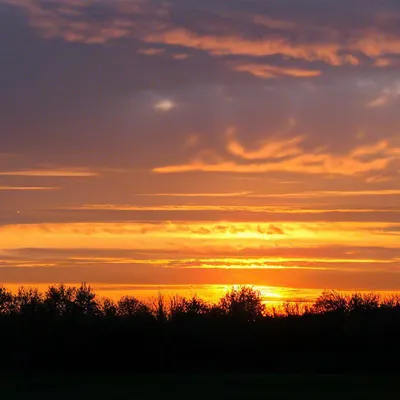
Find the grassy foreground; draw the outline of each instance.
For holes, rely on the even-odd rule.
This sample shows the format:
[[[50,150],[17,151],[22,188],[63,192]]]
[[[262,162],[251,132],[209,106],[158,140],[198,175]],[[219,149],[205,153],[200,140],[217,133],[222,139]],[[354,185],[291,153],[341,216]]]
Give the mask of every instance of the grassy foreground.
[[[39,375],[35,376],[15,376],[8,378],[2,377],[0,381],[2,386],[1,393],[1,398],[8,399],[72,399],[142,399],[146,400],[161,399],[201,399],[205,400],[238,399],[287,399],[328,400],[333,399],[348,400],[390,399],[395,398],[398,393],[398,376],[319,375],[161,375],[105,376],[58,376]]]

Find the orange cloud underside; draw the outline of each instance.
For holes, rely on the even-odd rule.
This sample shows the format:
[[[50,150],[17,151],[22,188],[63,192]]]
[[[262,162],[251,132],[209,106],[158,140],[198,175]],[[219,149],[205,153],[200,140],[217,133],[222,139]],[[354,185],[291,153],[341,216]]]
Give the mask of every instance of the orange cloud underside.
[[[247,284],[319,289],[325,287],[366,288],[393,289],[385,277],[400,269],[400,254],[398,250],[400,223],[340,222],[282,222],[278,223],[176,222],[153,223],[117,223],[113,222],[95,223],[59,223],[7,225],[0,228],[0,274],[4,282],[22,282],[24,277],[30,277],[32,283],[88,281],[102,286],[112,284],[153,284],[152,288],[139,293],[155,294],[157,285],[164,285],[165,292],[171,294],[176,285],[184,285],[186,293],[192,288],[194,292],[203,291],[204,287],[208,287],[208,296],[220,294],[212,285]],[[116,298],[122,293],[123,288],[117,294],[113,292]],[[302,297],[298,292],[293,297]],[[373,251],[368,248],[383,249]]]
[[[192,161],[184,164],[159,167],[152,169],[157,173],[179,173],[195,171],[214,172],[255,173],[278,172],[290,172],[308,174],[322,174],[353,175],[385,170],[391,162],[398,160],[399,148],[391,145],[385,140],[369,145],[357,147],[345,154],[332,154],[323,149],[317,149],[312,152],[306,152],[300,145],[303,139],[299,137],[288,139],[273,138],[256,150],[249,150],[242,146],[235,138],[234,130],[227,130],[227,150],[247,162],[232,161],[216,155],[213,162],[205,160],[204,154],[200,154]]]
[[[0,249],[31,248],[80,248],[84,242],[86,248],[95,248],[149,250],[153,248],[173,250],[178,251],[183,248],[201,249],[206,247],[215,249],[227,247],[238,249],[282,246],[287,247],[296,246],[305,247],[330,244],[341,245],[348,245],[398,247],[398,236],[395,231],[400,229],[400,224],[392,223],[326,222],[288,223],[271,224],[265,223],[199,223],[176,223],[87,223],[8,225],[0,228],[0,234],[2,238]]]

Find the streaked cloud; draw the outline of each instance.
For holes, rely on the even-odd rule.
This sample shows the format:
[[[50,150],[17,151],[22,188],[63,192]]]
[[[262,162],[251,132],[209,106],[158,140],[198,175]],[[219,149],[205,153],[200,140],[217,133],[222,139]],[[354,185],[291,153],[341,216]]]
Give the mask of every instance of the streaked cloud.
[[[287,139],[275,138],[271,138],[262,143],[260,148],[253,151],[245,149],[235,138],[235,129],[229,129],[227,133],[228,142],[227,145],[227,150],[232,154],[247,160],[277,159],[284,158],[291,156],[297,156],[303,152],[299,145],[303,141],[303,137],[295,137]]]
[[[99,175],[99,173],[85,168],[72,168],[68,169],[58,168],[40,168],[36,169],[16,170],[0,171],[0,176],[15,176],[38,177],[91,177]]]
[[[384,88],[378,96],[374,99],[368,103],[368,107],[372,108],[383,107],[388,105],[397,99],[400,95],[400,81],[395,81],[390,87]]]
[[[56,0],[45,1],[41,0],[37,1],[29,0],[3,0],[0,2],[21,8],[26,12],[29,17],[30,24],[42,34],[46,39],[57,38],[61,38],[68,42],[79,42],[89,44],[102,44],[109,41],[131,36],[132,32],[136,29],[138,24],[134,21],[134,17],[144,16],[149,12],[153,11],[157,14],[161,12],[162,7],[156,10],[150,6],[148,2],[135,0],[127,1],[116,0],[115,2],[105,2],[98,0],[88,2],[71,0]],[[105,17],[107,21],[95,17],[89,18],[94,15]]]
[[[161,43],[169,45],[179,46],[206,51],[216,56],[237,55],[261,57],[277,55],[284,55],[293,58],[304,59],[310,61],[323,61],[332,65],[353,64],[358,64],[358,59],[349,55],[341,56],[339,54],[342,49],[341,45],[337,43],[291,43],[288,37],[271,36],[267,38],[250,40],[234,33],[230,35],[201,35],[187,29],[181,28],[175,28],[159,33],[153,33],[146,36],[145,41],[152,43]]]
[[[251,196],[263,198],[273,197],[296,198],[307,198],[307,199],[323,197],[345,197],[368,196],[392,196],[400,195],[400,190],[394,189],[377,189],[375,190],[360,190],[356,191],[346,190],[319,191],[306,191],[295,193],[264,194],[254,194]]]
[[[0,191],[39,191],[56,190],[60,188],[54,187],[34,186],[0,186]]]
[[[282,55],[289,58],[310,61],[320,61],[335,66],[347,65],[358,66],[364,55],[375,60],[375,65],[381,66],[387,64],[388,55],[398,55],[400,51],[400,42],[397,36],[390,30],[391,26],[387,18],[375,18],[374,29],[366,20],[363,26],[355,28],[350,25],[341,27],[342,21],[336,20],[334,16],[329,20],[329,13],[324,16],[330,23],[323,25],[312,14],[313,3],[306,5],[306,17],[296,19],[298,12],[296,5],[292,0],[293,11],[285,17],[274,16],[280,9],[279,3],[271,4],[271,14],[265,13],[262,2],[258,0],[244,12],[239,1],[232,1],[229,8],[223,5],[214,8],[211,4],[206,3],[203,7],[204,12],[217,21],[222,19],[226,24],[215,24],[211,30],[203,19],[199,19],[197,26],[190,27],[181,20],[172,17],[182,14],[179,1],[174,1],[161,5],[154,0],[140,1],[136,0],[107,2],[97,0],[87,3],[68,0],[49,1],[15,0],[2,0],[2,3],[21,8],[27,12],[31,25],[47,38],[61,37],[68,42],[80,42],[88,44],[101,44],[125,38],[132,38],[150,43],[201,50],[217,56],[236,55],[259,57]],[[265,78],[270,72],[256,68],[249,63],[245,70],[258,76]],[[300,77],[302,73],[295,69],[288,69],[283,74]],[[341,0],[336,7],[344,12],[350,7]],[[375,16],[376,9],[370,6],[370,20]],[[259,7],[259,13],[250,10]],[[272,66],[274,77],[277,70]],[[259,35],[252,35],[252,31],[256,31]],[[393,14],[394,22],[398,15]],[[313,73],[304,73],[306,77]]]
[[[241,197],[249,195],[254,192],[248,191],[244,191],[242,192],[238,192],[216,193],[218,192],[212,193],[162,193],[136,194],[139,196],[147,196],[168,197],[222,197]]]
[[[310,153],[297,147],[298,137],[290,140],[287,148],[284,142],[271,142],[255,151],[249,151],[235,141],[228,143],[228,150],[246,160],[268,159],[270,160],[258,163],[241,163],[224,159],[218,156],[214,158],[221,160],[211,164],[200,156],[187,164],[157,167],[152,170],[157,173],[180,173],[196,171],[212,172],[254,173],[277,172],[288,172],[308,174],[339,175],[351,175],[371,173],[373,171],[379,171],[386,170],[392,161],[398,159],[398,147],[394,148],[386,141],[382,141],[369,145],[356,147],[345,154],[335,154],[317,149]],[[276,158],[282,158],[281,160],[276,162]]]
[[[58,282],[74,283],[85,280],[92,282],[97,286],[126,293],[131,289],[141,289],[144,296],[156,293],[161,288],[175,295],[180,286],[190,285],[194,292],[203,285],[227,285],[244,282],[261,285],[293,286],[293,289],[275,289],[285,298],[284,292],[312,288],[331,287],[354,290],[354,282],[362,289],[394,290],[398,282],[397,274],[391,270],[398,268],[400,254],[397,248],[363,247],[345,247],[327,248],[315,246],[311,248],[302,247],[262,248],[244,249],[239,253],[233,248],[216,248],[213,256],[209,249],[182,249],[179,258],[175,251],[153,249],[148,252],[142,250],[82,248],[60,249],[53,248],[21,249],[0,252],[0,275],[3,282],[19,283]],[[126,284],[128,276],[131,283]],[[315,255],[310,260],[310,253]],[[225,291],[226,286],[219,289]],[[288,298],[293,298],[293,292]]]
[[[296,241],[297,245],[319,245],[332,243],[344,245],[364,245],[392,247],[398,248],[398,238],[395,229],[399,229],[399,224],[393,223],[334,222],[282,223],[278,225],[261,223],[200,222],[186,223],[113,223],[91,223],[7,225],[0,228],[0,234],[5,238],[0,245],[0,249],[18,248],[23,242],[25,247],[66,248],[80,247],[84,242],[87,247],[96,248],[120,248],[149,250],[155,246],[177,250],[187,247],[210,246],[217,248],[221,245],[228,246],[238,249],[249,247],[258,247],[268,245],[290,245]]]
[[[110,211],[221,211],[234,212],[243,211],[253,213],[262,213],[303,214],[316,214],[332,212],[339,213],[379,213],[383,212],[400,213],[400,208],[396,209],[390,208],[386,209],[368,208],[349,208],[341,209],[336,207],[332,208],[304,208],[289,206],[269,206],[247,205],[194,205],[190,204],[182,205],[149,205],[151,206],[137,205],[107,204],[89,204],[72,208],[65,208],[68,210],[87,210]],[[253,197],[262,198],[267,198],[269,195],[256,195]],[[322,193],[322,197],[335,195],[332,193]],[[293,194],[294,199],[300,197],[304,194]],[[364,196],[361,192],[358,196]],[[293,197],[291,196],[282,196],[285,197]]]
[[[279,67],[269,65],[255,64],[238,64],[233,67],[234,70],[241,72],[245,72],[255,76],[267,79],[283,77],[305,78],[314,77],[321,75],[321,71],[313,70],[300,69]]]
[[[156,56],[161,55],[165,53],[165,50],[160,48],[142,48],[138,50],[138,53],[143,55],[150,56]]]
[[[190,56],[186,53],[176,53],[178,54],[174,54],[173,57],[176,60],[184,60],[188,58]]]

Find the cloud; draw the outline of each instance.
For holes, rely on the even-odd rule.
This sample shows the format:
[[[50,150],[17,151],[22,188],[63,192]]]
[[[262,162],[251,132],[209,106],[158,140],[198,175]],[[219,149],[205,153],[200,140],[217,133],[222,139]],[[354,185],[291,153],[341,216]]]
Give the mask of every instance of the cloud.
[[[27,14],[30,24],[40,32],[46,39],[61,38],[67,42],[74,42],[90,44],[103,44],[113,40],[129,37],[142,26],[151,26],[154,19],[163,15],[164,6],[160,5],[156,6],[153,2],[140,0],[121,0],[107,1],[97,0],[91,1],[69,0],[2,0],[0,2],[22,8]]]
[[[242,56],[259,57],[278,56],[311,62],[318,61],[334,66],[350,65],[357,66],[364,62],[363,58],[368,57],[375,61],[377,67],[388,66],[388,56],[400,54],[400,38],[391,28],[397,21],[398,15],[391,10],[393,18],[376,17],[378,11],[372,6],[365,6],[366,18],[361,19],[356,27],[336,15],[330,15],[329,6],[320,16],[318,12],[300,13],[295,2],[290,0],[289,12],[279,16],[280,7],[279,3],[273,3],[267,13],[262,0],[255,0],[248,9],[243,10],[239,1],[232,1],[229,8],[222,4],[204,3],[202,9],[207,18],[197,18],[195,23],[190,24],[190,5],[184,7],[176,0],[165,4],[154,0],[120,0],[108,1],[95,0],[88,2],[73,0],[1,0],[1,3],[21,8],[26,11],[30,24],[46,38],[62,38],[68,42],[77,42],[89,44],[103,44],[108,42],[127,38],[144,43],[156,44],[171,47],[181,47],[203,51],[215,56]],[[249,62],[233,68],[264,78],[282,76],[304,77],[317,76],[321,71],[294,68],[282,68],[268,64],[263,66]],[[339,2],[335,8],[350,15],[347,4]],[[157,55],[163,49],[148,49],[141,54]],[[181,52],[172,56],[180,58],[179,54],[188,54]],[[306,8],[311,12],[312,3]]]
[[[221,204],[209,205],[178,204],[166,205],[145,205],[123,204],[87,204],[82,206],[61,208],[60,210],[82,210],[105,211],[200,211],[243,212],[253,213],[298,214],[322,214],[331,212],[338,213],[399,213],[400,209],[386,208],[338,208],[337,206],[318,208],[310,208],[295,206],[286,206],[272,205],[268,206],[260,205],[225,205]],[[400,191],[364,191],[343,193],[339,191],[293,193],[252,195],[248,198],[304,198],[309,199],[323,197],[337,197],[376,195],[400,195]]]
[[[176,53],[178,54],[174,54],[173,57],[176,60],[184,60],[188,58],[189,56],[189,54],[185,53]]]
[[[332,190],[328,191],[324,190],[320,191],[306,191],[295,193],[264,194],[253,194],[252,197],[269,198],[273,197],[292,198],[307,198],[307,199],[323,197],[344,197],[367,196],[385,196],[400,195],[400,190],[396,189],[386,189],[364,190],[361,189],[352,191],[350,190]]]
[[[0,186],[0,191],[41,191],[52,190],[56,190],[59,188],[55,187],[44,187],[16,186]]]
[[[294,193],[286,198],[285,193],[273,195],[257,195],[239,198],[235,201],[218,202],[199,200],[187,203],[180,199],[175,203],[168,200],[164,203],[160,203],[156,198],[146,200],[147,204],[105,203],[87,203],[80,205],[53,206],[48,209],[32,210],[19,206],[23,211],[17,217],[14,211],[17,206],[11,207],[0,213],[1,222],[3,225],[15,223],[24,224],[50,223],[54,224],[71,223],[123,223],[129,221],[136,224],[144,224],[149,223],[156,224],[165,223],[178,224],[183,222],[190,224],[208,223],[222,221],[229,223],[245,224],[249,223],[253,224],[263,221],[276,225],[286,222],[373,222],[400,222],[400,210],[397,205],[400,194],[385,198],[381,196],[370,197],[360,194],[357,199],[356,205],[349,202],[345,196],[342,201],[340,196],[326,194],[326,201],[317,201],[322,198],[310,193],[304,196]],[[387,205],[374,205],[376,198]]]
[[[72,168],[68,169],[58,168],[44,168],[40,169],[32,169],[20,170],[0,171],[0,176],[15,176],[38,177],[91,177],[98,176],[100,173],[84,168]]]
[[[180,46],[204,51],[216,56],[226,56],[230,55],[258,57],[281,56],[291,59],[304,60],[310,62],[319,61],[336,67],[345,65],[356,66],[369,62],[364,57],[372,59],[377,67],[388,66],[390,62],[387,56],[400,54],[400,39],[383,18],[376,18],[376,12],[372,7],[365,9],[369,16],[370,21],[365,21],[356,27],[349,25],[342,27],[343,21],[333,19],[325,26],[318,19],[314,9],[305,17],[294,11],[285,13],[285,19],[272,16],[278,7],[272,4],[269,13],[265,13],[260,2],[256,1],[253,6],[260,11],[255,16],[245,12],[239,13],[227,12],[221,29],[204,29],[201,33],[190,27],[176,26],[168,26],[162,30],[148,33],[144,40],[150,43],[160,43],[172,46]],[[270,77],[280,72],[273,67],[271,72],[268,65],[264,70],[258,65],[250,63],[247,71],[262,77]],[[311,76],[319,72],[305,71],[294,69],[285,71],[290,76]],[[348,11],[343,2],[336,5],[337,10]],[[328,8],[322,18],[329,19]],[[376,27],[371,28],[372,19]],[[243,24],[238,24],[239,17]]]
[[[215,154],[215,162],[206,161],[202,153],[191,162],[186,164],[157,167],[152,170],[156,173],[180,173],[196,171],[211,172],[254,173],[277,172],[287,172],[309,174],[340,175],[350,176],[360,174],[365,174],[377,171],[386,170],[392,161],[398,160],[399,149],[390,145],[387,141],[383,140],[370,145],[363,145],[355,148],[344,154],[335,154],[320,150],[309,152],[297,145],[302,141],[298,137],[288,140],[274,140],[262,145],[258,150],[252,151],[246,149],[233,139],[230,132],[227,150],[246,161],[263,160],[257,163],[242,163],[225,159]]]
[[[243,283],[260,284],[271,284],[280,286],[311,287],[319,288],[346,285],[351,289],[364,287],[370,289],[393,288],[399,262],[400,254],[398,248],[332,246],[294,247],[266,247],[260,248],[249,248],[239,252],[233,248],[222,247],[214,249],[183,249],[177,254],[176,250],[169,250],[154,249],[150,251],[132,249],[84,248],[64,249],[57,248],[17,249],[0,252],[0,273],[2,282],[26,283],[41,282],[60,282],[73,283],[84,281],[102,283],[102,289],[106,290],[109,285],[121,284],[118,288],[126,293],[133,285],[140,285],[140,289],[153,290],[155,295],[159,287],[166,289],[168,284],[175,295],[180,285],[190,284],[193,290],[199,285]]]
[[[208,52],[215,56],[221,56],[234,55],[262,57],[277,55],[284,55],[289,57],[312,61],[320,60],[333,65],[339,65],[353,62],[354,61],[346,57],[339,56],[340,45],[333,43],[324,45],[300,44],[293,44],[283,37],[274,37],[263,39],[258,39],[250,40],[236,35],[225,36],[201,35],[182,28],[175,28],[164,32],[150,33],[144,38],[145,42],[151,43],[166,44],[172,46],[180,46],[188,48],[192,48]]]
[[[170,111],[176,107],[176,105],[172,100],[168,99],[163,99],[165,100],[161,100],[154,105],[155,110],[166,112]]]
[[[257,77],[268,79],[274,78],[289,77],[300,78],[315,77],[320,76],[322,72],[317,70],[301,69],[292,68],[278,67],[270,65],[266,65],[258,64],[252,63],[254,64],[238,64],[233,67],[234,71],[244,72],[248,73]]]
[[[0,234],[3,239],[0,244],[0,250],[16,249],[22,246],[33,248],[62,248],[67,249],[80,248],[84,244],[87,248],[108,249],[132,249],[146,251],[156,248],[170,251],[175,250],[178,254],[185,249],[202,249],[206,252],[226,248],[241,250],[269,246],[292,247],[295,242],[297,246],[345,245],[360,246],[380,246],[398,248],[398,237],[394,232],[399,229],[399,223],[379,222],[284,222],[277,224],[254,222],[183,222],[177,221],[173,223],[165,222],[155,223],[137,222],[139,223],[121,222],[30,224],[13,224],[0,227]]]
[[[292,31],[296,29],[299,25],[295,21],[283,20],[274,19],[274,18],[267,16],[260,15],[256,15],[252,17],[253,22],[271,29],[274,29],[286,31]]]
[[[161,55],[165,54],[165,49],[157,48],[142,48],[138,50],[138,53],[143,55],[150,56],[154,56]]]
[[[373,108],[383,107],[388,105],[395,101],[400,95],[400,81],[395,81],[391,86],[384,89],[381,92],[378,96],[367,104],[368,107]]]
[[[388,58],[378,58],[374,64],[375,66],[384,68],[387,67],[394,65],[394,63],[392,59]]]
[[[379,183],[388,182],[392,180],[392,177],[388,176],[381,175],[377,174],[379,175],[374,175],[366,179],[366,182],[371,183]]]
[[[185,28],[176,28],[154,33],[149,33],[144,40],[149,43],[166,44],[172,46],[180,46],[205,51],[215,56],[225,56],[230,55],[260,57],[274,56],[278,55],[309,62],[320,61],[335,67],[346,65],[357,66],[361,64],[360,57],[353,55],[359,53],[376,61],[378,67],[387,64],[385,55],[400,55],[400,40],[398,36],[376,30],[372,31],[367,27],[358,31],[347,32],[347,36],[343,36],[338,28],[330,28],[329,35],[321,40],[293,40],[290,34],[306,29],[305,26],[296,29],[294,24],[290,30],[288,22],[288,27],[279,33],[270,34],[266,33],[262,38],[250,39],[243,34],[237,33],[214,35],[197,33]],[[317,76],[319,71],[304,71],[296,69],[279,70],[272,67],[272,71],[268,65],[264,70],[256,64],[249,64],[247,71],[255,71],[257,76],[268,77],[269,73],[281,75],[298,76]],[[312,26],[305,36],[310,36],[315,33]]]
[[[194,147],[198,144],[200,140],[200,136],[197,134],[192,134],[188,136],[185,141],[185,146],[189,148]]]
[[[254,193],[250,191],[244,191],[240,192],[236,192],[218,193],[157,193],[141,194],[137,194],[135,195],[142,196],[150,196],[171,197],[193,197],[197,198],[202,197],[239,197],[246,196],[252,193]]]
[[[246,150],[236,139],[236,130],[231,128],[227,132],[227,136],[228,140],[227,149],[231,154],[242,158],[248,160],[277,159],[283,158],[291,156],[295,156],[302,153],[302,149],[297,145],[303,141],[303,137],[295,137],[287,139],[275,138],[271,138],[262,143],[260,149],[253,151]]]
[[[219,247],[214,249],[192,248],[182,248],[178,255],[174,249],[166,249],[154,248],[150,251],[136,250],[119,248],[115,249],[104,248],[100,249],[87,247],[71,248],[19,248],[0,251],[0,255],[3,260],[38,260],[43,259],[60,261],[74,259],[83,259],[87,260],[99,258],[106,259],[123,259],[148,260],[157,259],[170,260],[193,259],[199,258],[204,259],[235,259],[244,260],[248,257],[252,259],[271,259],[283,261],[315,259],[320,260],[324,259],[328,260],[346,259],[367,261],[374,259],[385,261],[394,261],[400,259],[400,249],[395,247],[389,248],[384,247],[346,246],[335,245],[333,246],[323,246],[301,247],[293,246],[271,247],[266,246],[245,248],[238,251],[231,247]]]

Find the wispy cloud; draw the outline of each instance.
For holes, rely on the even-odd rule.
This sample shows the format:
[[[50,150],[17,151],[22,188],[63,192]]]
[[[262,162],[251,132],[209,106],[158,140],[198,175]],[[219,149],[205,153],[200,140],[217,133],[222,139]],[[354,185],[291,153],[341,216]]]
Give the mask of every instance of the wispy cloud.
[[[14,170],[4,171],[0,171],[0,176],[15,176],[38,177],[92,177],[100,175],[99,173],[85,168],[71,168],[67,169],[59,168],[40,168],[36,169]]]
[[[257,150],[252,151],[245,148],[236,140],[236,130],[232,128],[227,131],[228,144],[227,145],[227,150],[232,154],[247,160],[277,159],[298,155],[302,153],[303,151],[299,145],[303,141],[303,137],[296,137],[285,139],[277,137],[278,138],[272,138],[265,140]]]
[[[155,15],[160,15],[161,7],[157,10],[148,2],[132,0],[128,1],[116,0],[112,2],[104,2],[100,0],[89,1],[69,0],[1,0],[1,2],[22,8],[27,13],[31,25],[35,28],[46,38],[61,38],[68,42],[77,42],[89,44],[103,44],[110,41],[131,36],[140,23],[140,17],[145,19],[149,12],[153,11]]]
[[[219,192],[211,193],[158,193],[138,194],[135,195],[139,196],[146,196],[167,197],[193,197],[197,198],[206,197],[239,197],[246,196],[254,192],[250,191],[243,191],[241,192],[235,192],[217,193]]]
[[[0,186],[0,191],[38,191],[55,190],[60,189],[57,187],[44,187],[36,186],[38,187],[32,186]]]
[[[378,96],[367,104],[369,108],[375,108],[387,106],[399,98],[400,94],[400,81],[395,81],[390,87],[384,88]]]
[[[139,250],[94,248],[52,249],[22,249],[0,252],[0,265],[8,268],[0,268],[1,282],[31,282],[56,282],[60,281],[74,283],[84,280],[92,282],[103,283],[102,287],[119,283],[118,288],[126,294],[135,285],[140,285],[135,289],[152,290],[154,294],[161,288],[168,289],[165,285],[169,285],[174,294],[182,285],[191,283],[192,290],[202,284],[218,283],[228,285],[234,283],[270,284],[284,286],[296,283],[296,287],[314,287],[318,288],[330,286],[345,287],[386,288],[397,284],[395,271],[399,266],[399,250],[395,248],[359,247],[289,247],[270,247],[245,249],[239,253],[235,248],[221,247],[211,252],[207,249],[184,249],[178,254],[173,250],[155,250],[147,251]]]
[[[394,189],[378,189],[374,190],[355,190],[353,191],[349,190],[311,191],[307,191],[292,193],[288,192],[284,193],[268,194],[253,194],[252,197],[267,198],[305,198],[307,199],[323,197],[353,197],[362,196],[360,197],[369,196],[395,196],[400,195],[400,190]]]
[[[184,28],[175,28],[159,33],[149,33],[144,40],[149,43],[161,43],[174,46],[180,46],[197,49],[208,52],[216,56],[236,55],[262,57],[264,56],[281,55],[311,61],[321,60],[332,65],[338,65],[355,62],[351,58],[339,55],[341,45],[334,43],[322,44],[298,44],[292,43],[284,37],[272,37],[252,40],[233,34],[228,36],[224,35],[201,35]]]
[[[123,204],[86,204],[81,206],[60,208],[63,210],[85,210],[108,211],[216,211],[239,212],[239,211],[259,213],[263,212],[268,213],[297,214],[317,214],[333,212],[338,213],[378,213],[383,212],[400,213],[400,208],[376,208],[356,207],[338,208],[337,206],[327,207],[312,208],[290,205],[272,205],[268,206],[260,205],[219,205],[221,204],[209,205],[177,204],[169,205],[145,205]],[[263,194],[248,196],[251,198],[307,198],[351,196],[380,195],[391,194],[400,195],[400,191],[354,192],[342,192],[328,191],[326,192],[311,192],[299,193],[277,194]]]
[[[165,54],[165,49],[157,48],[142,48],[138,50],[138,53],[143,55],[150,56],[155,56]]]
[[[282,77],[305,78],[315,77],[320,76],[322,72],[317,70],[303,69],[297,68],[278,67],[270,65],[252,63],[252,64],[247,63],[243,64],[237,64],[232,67],[236,71],[249,73],[249,74],[266,79],[278,78]]]
[[[248,150],[231,137],[226,149],[244,160],[263,160],[257,163],[240,163],[236,161],[225,159],[221,156],[215,156],[217,162],[211,163],[203,158],[201,154],[190,163],[154,168],[153,171],[157,173],[181,173],[194,171],[213,172],[254,173],[277,172],[287,172],[308,174],[343,175],[349,176],[385,170],[393,160],[398,159],[399,149],[391,145],[386,141],[380,141],[370,145],[363,145],[355,148],[344,154],[329,153],[322,150],[308,151],[298,145],[302,140],[296,137],[289,140],[271,140],[256,150]]]
[[[253,57],[282,56],[292,60],[321,61],[333,66],[349,65],[358,66],[366,56],[374,60],[378,68],[387,65],[388,56],[400,54],[400,40],[385,18],[374,18],[374,28],[366,21],[356,29],[350,25],[343,26],[343,20],[335,20],[335,16],[330,17],[328,8],[323,17],[332,23],[325,26],[315,17],[316,13],[308,13],[307,18],[300,18],[296,9],[296,1],[289,1],[293,9],[283,18],[275,15],[280,8],[272,3],[269,13],[263,13],[262,0],[253,1],[251,10],[244,12],[239,1],[232,1],[228,9],[223,4],[216,8],[211,3],[204,5],[204,12],[218,20],[223,20],[223,24],[208,24],[200,17],[195,26],[191,27],[183,23],[187,18],[176,18],[176,14],[182,16],[180,2],[174,1],[164,4],[150,0],[117,0],[110,2],[96,0],[88,2],[71,0],[0,0],[3,3],[22,8],[26,11],[31,24],[46,38],[60,37],[69,42],[79,42],[89,44],[102,44],[123,38],[131,38],[146,43],[200,50],[215,56],[249,56]],[[251,62],[235,68],[263,78],[282,76],[307,77],[319,75],[319,71],[295,68],[281,68],[277,66],[259,66]],[[342,1],[337,3],[337,8],[344,12],[348,11],[349,5]],[[373,16],[376,12],[375,6],[366,7],[365,13]],[[143,54],[154,55],[160,51],[145,50]],[[258,5],[259,12],[253,12]]]

